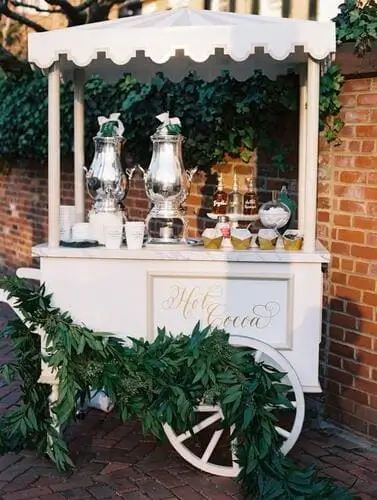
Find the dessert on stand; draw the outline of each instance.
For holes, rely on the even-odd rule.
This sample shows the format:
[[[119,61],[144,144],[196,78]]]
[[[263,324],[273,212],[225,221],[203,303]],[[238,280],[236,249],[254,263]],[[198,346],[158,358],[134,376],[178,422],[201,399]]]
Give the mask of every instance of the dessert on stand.
[[[304,392],[320,392],[318,373],[322,301],[322,265],[329,261],[329,252],[315,239],[318,142],[318,113],[320,64],[335,52],[335,29],[333,24],[289,19],[270,19],[257,16],[185,8],[29,35],[29,62],[48,72],[49,152],[48,242],[33,247],[33,256],[40,258],[40,269],[19,271],[19,275],[31,277],[45,283],[57,306],[70,312],[74,320],[95,330],[108,332],[125,339],[131,336],[154,340],[159,326],[175,334],[191,330],[197,322],[227,329],[232,343],[254,348],[257,361],[265,360],[287,375],[283,379],[292,386],[292,419],[288,426],[277,421],[276,428],[283,440],[282,451],[287,453],[299,437],[304,417]],[[300,75],[300,101],[298,230],[304,239],[301,251],[281,248],[265,251],[257,247],[244,250],[213,249],[176,243],[185,239],[185,216],[180,207],[187,195],[190,178],[184,170],[180,157],[181,133],[168,133],[176,123],[162,121],[163,128],[152,137],[154,157],[145,175],[147,193],[154,205],[147,219],[147,238],[165,245],[149,244],[140,249],[95,247],[71,248],[60,245],[60,79],[74,78],[74,133],[75,205],[76,223],[85,223],[84,196],[84,81],[93,73],[113,82],[127,71],[145,82],[158,71],[176,81],[192,70],[205,79],[213,79],[225,69],[237,79],[246,79],[259,69],[272,79],[291,70]],[[204,471],[225,476],[236,476],[239,468],[234,461],[227,465],[216,463],[212,453],[218,442],[219,434],[215,432],[203,455],[186,446],[191,431],[180,433],[165,423],[164,429],[171,443],[184,459]],[[107,193],[106,175],[93,167],[93,175],[86,179],[95,197],[94,210],[115,214],[117,202],[125,191],[125,178],[120,173]],[[273,225],[267,231],[277,231],[277,215],[287,217],[281,206],[267,206],[256,214],[253,207],[240,203],[238,180],[232,192],[230,213],[213,214],[228,217],[230,222],[264,220]],[[199,433],[209,421],[221,421],[222,415],[219,406],[198,405],[198,418],[203,417],[193,432]],[[43,364],[40,381],[52,385],[52,402],[58,397],[60,380]],[[248,245],[248,235],[234,228],[233,245]],[[119,142],[112,138],[98,143],[110,143],[111,154],[116,157]],[[224,209],[223,187],[219,185],[216,209]],[[41,330],[42,346],[46,343],[46,334]]]

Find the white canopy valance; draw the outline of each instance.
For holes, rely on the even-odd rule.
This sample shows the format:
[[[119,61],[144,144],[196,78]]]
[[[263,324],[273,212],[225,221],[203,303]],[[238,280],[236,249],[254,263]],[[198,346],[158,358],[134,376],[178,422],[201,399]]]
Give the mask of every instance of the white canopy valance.
[[[114,81],[127,71],[143,82],[159,71],[174,80],[179,80],[190,70],[195,70],[207,80],[212,80],[223,70],[229,70],[234,77],[241,80],[248,78],[258,68],[270,77],[283,73],[297,64],[307,61],[308,55],[317,60],[323,60],[335,51],[335,25],[331,22],[323,23],[293,19],[277,18],[184,8],[68,28],[41,33],[29,34],[29,61],[44,70],[60,59],[60,70],[65,78],[69,78],[76,67],[83,67],[88,75],[96,73],[108,81]]]

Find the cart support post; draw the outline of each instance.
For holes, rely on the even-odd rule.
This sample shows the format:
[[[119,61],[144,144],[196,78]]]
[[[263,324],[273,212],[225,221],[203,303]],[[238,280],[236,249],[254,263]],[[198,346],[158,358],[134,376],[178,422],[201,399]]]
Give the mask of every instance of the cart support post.
[[[304,219],[304,251],[311,252],[315,251],[316,230],[317,183],[318,159],[319,110],[319,95],[320,73],[320,63],[309,56],[308,63],[307,86],[307,123],[306,146],[306,168],[305,189],[304,194],[305,198]]]
[[[298,205],[298,229],[303,235],[305,224],[305,206],[306,197],[304,196],[306,183],[306,150],[307,128],[307,67],[303,65],[300,71],[300,84],[299,107],[299,156],[298,160],[299,162],[298,183],[299,187],[298,190],[299,194]]]
[[[60,216],[60,144],[60,72],[58,63],[54,63],[49,70],[48,77],[48,246],[51,248],[58,247],[60,240],[60,224],[59,220]]]
[[[83,69],[75,69],[74,74],[74,194],[76,217],[77,222],[83,222],[85,214],[84,185],[84,173],[83,169],[84,163],[84,108],[84,94],[85,74]]]

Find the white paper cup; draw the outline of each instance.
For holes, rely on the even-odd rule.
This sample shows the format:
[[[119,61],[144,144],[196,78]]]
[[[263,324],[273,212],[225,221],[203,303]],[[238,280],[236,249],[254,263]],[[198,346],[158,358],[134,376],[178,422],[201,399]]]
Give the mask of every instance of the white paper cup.
[[[72,223],[72,226],[76,221],[76,211],[75,206],[67,205],[61,205],[60,208],[60,221],[63,222],[67,222]]]
[[[69,241],[72,236],[72,228],[76,221],[76,210],[74,205],[60,205],[60,239],[64,241]]]
[[[91,238],[97,241],[101,244],[105,244],[105,237],[104,230],[105,226],[122,226],[124,221],[122,212],[108,213],[104,213],[98,212],[97,214],[93,209],[89,214],[89,221],[90,229],[89,231]]]
[[[145,229],[145,223],[141,221],[128,221],[125,225],[125,231],[127,243],[127,248],[133,250],[142,248],[143,244]]]
[[[108,249],[119,249],[121,245],[122,239],[123,226],[121,224],[117,225],[108,225],[104,226],[104,233],[105,247]]]
[[[90,224],[81,222],[79,223],[75,223],[72,228],[72,239],[75,240],[89,240],[90,238]]]
[[[67,227],[60,227],[60,240],[63,241],[70,241],[71,239],[71,227],[69,226]]]
[[[75,214],[75,206],[73,205],[60,205],[60,214],[63,215],[70,215]]]

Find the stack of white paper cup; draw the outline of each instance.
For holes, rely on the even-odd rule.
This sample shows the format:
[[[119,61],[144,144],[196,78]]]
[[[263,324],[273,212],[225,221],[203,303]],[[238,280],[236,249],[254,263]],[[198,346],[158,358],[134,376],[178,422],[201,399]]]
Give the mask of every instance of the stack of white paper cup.
[[[60,240],[67,241],[71,240],[72,234],[72,228],[76,221],[76,211],[75,206],[67,205],[60,205]]]
[[[127,248],[133,250],[137,249],[141,249],[143,245],[144,236],[145,232],[145,223],[141,221],[127,221],[125,225],[125,232],[127,244]]]

